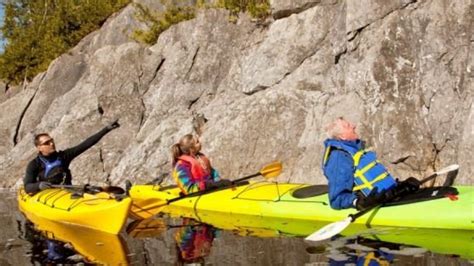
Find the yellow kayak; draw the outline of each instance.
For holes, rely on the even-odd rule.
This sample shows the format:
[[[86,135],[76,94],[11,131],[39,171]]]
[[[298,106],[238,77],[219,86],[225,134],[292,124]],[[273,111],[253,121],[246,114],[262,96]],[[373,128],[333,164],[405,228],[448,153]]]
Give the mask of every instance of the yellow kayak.
[[[69,243],[77,253],[81,254],[85,259],[89,263],[105,265],[127,265],[128,261],[127,256],[128,250],[121,237],[117,235],[94,230],[81,226],[70,225],[59,223],[31,214],[30,216],[36,230],[40,231],[46,238],[59,241],[65,243]]]
[[[110,194],[105,192],[101,192],[94,194],[85,193],[80,196],[73,196],[74,193],[66,189],[58,188],[53,188],[38,192],[32,196],[28,195],[22,188],[18,192],[18,201],[20,209],[28,219],[33,220],[36,216],[67,224],[71,224],[85,227],[113,234],[118,234],[121,230],[126,221],[132,200],[128,197],[121,199],[116,199]]]
[[[303,221],[328,223],[342,220],[357,211],[353,209],[343,210],[335,210],[330,207],[327,194],[323,192],[300,197],[298,191],[304,191],[312,186],[305,184],[275,183],[269,182],[253,182],[249,183],[204,194],[188,197],[168,204],[169,201],[179,197],[179,189],[148,185],[134,185],[129,192],[133,202],[131,210],[131,217],[137,219],[146,219],[160,212],[183,217],[201,217],[218,214],[225,215],[264,217],[270,219],[291,219]],[[470,230],[474,230],[474,214],[473,210],[474,186],[458,186],[453,188],[436,188],[420,191],[422,198],[418,199],[410,199],[409,203],[375,208],[354,222],[360,224],[369,224],[373,226],[381,226]]]

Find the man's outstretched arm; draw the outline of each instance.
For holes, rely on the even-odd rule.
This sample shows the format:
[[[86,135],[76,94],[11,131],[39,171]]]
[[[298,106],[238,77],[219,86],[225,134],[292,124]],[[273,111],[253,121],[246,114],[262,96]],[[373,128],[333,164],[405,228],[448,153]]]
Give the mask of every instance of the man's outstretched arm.
[[[67,149],[63,151],[65,159],[70,162],[73,159],[97,143],[108,133],[114,129],[120,126],[118,120],[105,127],[101,130],[88,138],[78,145]]]

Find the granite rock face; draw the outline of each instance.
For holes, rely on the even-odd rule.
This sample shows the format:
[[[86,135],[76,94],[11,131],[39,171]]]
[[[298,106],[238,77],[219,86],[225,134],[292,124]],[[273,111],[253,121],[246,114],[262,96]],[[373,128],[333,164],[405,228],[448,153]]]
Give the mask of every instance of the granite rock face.
[[[420,178],[437,169],[457,162],[461,166],[456,184],[471,184],[474,171],[474,108],[472,104],[473,92],[473,4],[469,0],[449,1],[314,0],[298,1],[273,0],[271,4],[272,16],[260,24],[243,13],[234,24],[225,10],[209,9],[200,11],[195,19],[177,24],[162,33],[156,44],[147,47],[128,38],[133,29],[147,27],[134,16],[136,7],[132,4],[110,18],[101,29],[84,38],[76,47],[54,61],[47,70],[12,96],[2,95],[0,129],[3,137],[0,143],[0,185],[6,187],[20,186],[26,165],[36,154],[31,141],[34,133],[51,132],[59,149],[65,149],[78,143],[114,119],[120,118],[121,127],[104,137],[101,142],[77,158],[71,165],[75,183],[105,183],[122,184],[127,179],[139,183],[148,181],[171,168],[169,149],[184,134],[198,131],[202,134],[203,148],[223,177],[234,178],[257,172],[263,165],[273,160],[281,160],[284,164],[284,171],[277,181],[320,183],[326,182],[320,168],[325,137],[324,126],[336,117],[344,116],[357,123],[361,135],[395,176],[402,178],[412,175]],[[136,1],[157,9],[163,8],[144,1]]]

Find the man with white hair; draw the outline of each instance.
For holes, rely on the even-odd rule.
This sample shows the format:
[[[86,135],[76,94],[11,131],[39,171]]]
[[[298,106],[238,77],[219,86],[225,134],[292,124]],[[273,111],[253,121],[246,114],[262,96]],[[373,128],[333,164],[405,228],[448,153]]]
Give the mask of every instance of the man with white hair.
[[[328,125],[326,129],[330,138],[324,141],[325,148],[325,152],[322,165],[324,174],[328,180],[330,205],[334,209],[344,209],[354,207],[360,210],[382,203],[387,200],[390,191],[398,186],[408,188],[408,191],[415,191],[420,187],[420,182],[415,178],[411,177],[404,181],[399,183],[390,175],[386,169],[377,159],[375,152],[366,150],[363,143],[356,132],[356,126],[350,122],[341,117]]]

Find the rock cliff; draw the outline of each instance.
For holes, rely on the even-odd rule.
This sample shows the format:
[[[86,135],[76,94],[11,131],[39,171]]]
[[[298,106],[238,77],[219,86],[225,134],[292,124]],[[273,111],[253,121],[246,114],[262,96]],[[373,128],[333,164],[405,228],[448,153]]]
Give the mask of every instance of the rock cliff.
[[[97,145],[76,159],[71,166],[75,183],[102,183],[108,181],[118,185],[128,178],[133,182],[145,182],[170,169],[169,147],[184,134],[195,131],[202,132],[203,149],[223,176],[232,179],[257,172],[264,164],[276,159],[284,163],[284,171],[277,181],[320,183],[325,181],[320,168],[325,136],[323,126],[336,117],[345,116],[358,124],[359,132],[394,174],[402,179],[410,175],[420,177],[449,164],[458,163],[461,167],[456,184],[472,184],[474,169],[474,149],[473,62],[473,5],[471,0],[392,0],[271,0],[272,16],[264,21],[256,22],[243,13],[232,23],[226,10],[207,9],[199,11],[195,19],[174,25],[162,34],[153,46],[145,46],[128,38],[133,29],[146,27],[135,18],[135,7],[130,5],[110,18],[101,29],[90,34],[73,49],[53,61],[48,70],[23,87],[5,92],[0,98],[0,131],[2,135],[0,142],[0,186],[11,187],[21,184],[26,164],[36,155],[32,140],[34,133],[50,132],[61,150],[78,143],[118,116],[122,126],[108,135]],[[135,1],[150,5],[152,1]]]

